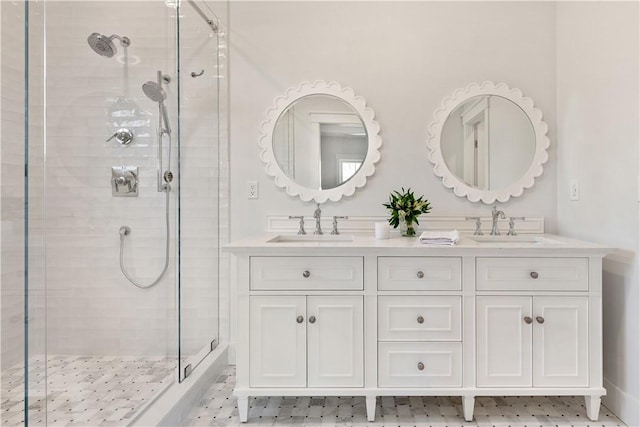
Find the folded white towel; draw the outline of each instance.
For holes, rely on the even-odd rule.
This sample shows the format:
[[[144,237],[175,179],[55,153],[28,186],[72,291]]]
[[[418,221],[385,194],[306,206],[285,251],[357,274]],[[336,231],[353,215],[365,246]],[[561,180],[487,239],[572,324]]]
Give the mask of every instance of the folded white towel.
[[[454,230],[450,231],[425,231],[420,235],[419,240],[421,243],[435,245],[453,245],[457,243],[460,237],[458,230]]]

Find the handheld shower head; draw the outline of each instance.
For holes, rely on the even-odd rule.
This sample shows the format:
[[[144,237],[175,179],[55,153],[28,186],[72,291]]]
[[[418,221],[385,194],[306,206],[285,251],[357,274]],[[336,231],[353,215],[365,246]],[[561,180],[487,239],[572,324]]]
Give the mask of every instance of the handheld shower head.
[[[147,97],[151,100],[155,102],[162,103],[166,98],[166,94],[164,90],[158,82],[148,81],[142,85],[143,91]]]
[[[114,39],[118,39],[122,47],[128,47],[131,43],[129,38],[124,36],[123,37],[116,35],[106,36],[102,34],[94,32],[88,36],[87,41],[90,47],[97,53],[102,56],[110,58],[116,54],[117,50],[115,43],[113,41]]]
[[[159,83],[151,81],[148,81],[142,85],[143,91],[148,98],[153,101],[159,103],[159,107],[161,112],[164,123],[164,128],[166,132],[171,132],[168,116],[164,103],[166,99],[166,93]]]

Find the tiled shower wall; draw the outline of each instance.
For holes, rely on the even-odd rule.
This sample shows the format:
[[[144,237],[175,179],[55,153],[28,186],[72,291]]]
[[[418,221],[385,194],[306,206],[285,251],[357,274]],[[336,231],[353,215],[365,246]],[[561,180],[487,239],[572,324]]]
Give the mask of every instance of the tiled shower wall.
[[[125,264],[130,274],[144,284],[152,282],[162,270],[164,263],[165,228],[165,194],[156,191],[156,136],[158,105],[146,98],[140,87],[145,81],[156,80],[156,70],[175,77],[175,31],[172,16],[176,10],[165,7],[163,2],[50,2],[46,4],[47,58],[47,176],[47,341],[49,354],[116,355],[175,355],[175,234],[176,192],[171,192],[171,257],[167,273],[157,285],[149,289],[138,289],[124,278],[119,267],[119,228],[126,224],[132,231],[125,241]],[[111,166],[139,166],[139,196],[114,198],[111,194]],[[118,52],[114,58],[101,57],[90,49],[86,38],[93,32],[126,36],[131,39],[131,46],[124,50],[116,40]],[[135,135],[134,142],[127,147],[106,139],[121,127],[131,128]],[[166,86],[169,115],[175,128],[176,110],[175,83]],[[174,143],[172,155],[175,162],[177,150]]]
[[[2,143],[0,147],[1,174],[0,181],[2,222],[1,227],[1,329],[1,353],[2,371],[21,361],[24,355],[24,183],[24,122],[22,118],[24,109],[24,7],[21,3],[3,2],[0,4],[1,18],[1,40],[3,48],[0,53],[0,81],[2,98],[0,102],[0,113],[2,120],[0,127],[0,136]]]
[[[173,128],[172,170],[177,177],[177,90],[175,10],[160,2],[52,2],[47,5],[47,264],[48,298],[47,333],[48,351],[52,354],[116,355],[176,355],[176,223],[178,179],[173,182],[171,196],[171,257],[169,270],[159,284],[149,289],[137,289],[122,276],[119,266],[119,227],[127,224],[132,230],[125,243],[125,262],[129,273],[143,283],[150,283],[162,270],[164,258],[164,194],[156,191],[156,147],[157,105],[146,98],[141,89],[143,82],[156,79],[156,71],[161,70],[172,79],[165,87],[170,120]],[[184,4],[181,34],[182,63],[190,66],[183,71],[181,115],[182,151],[181,155],[182,229],[183,342],[186,356],[196,352],[217,335],[218,147],[216,41],[203,21]],[[139,166],[139,196],[135,198],[115,198],[111,196],[111,166]],[[101,58],[88,47],[86,37],[93,32],[126,36],[132,40],[129,49],[120,48],[115,58]],[[127,147],[104,140],[120,127],[129,127],[135,134],[135,141]],[[201,78],[190,78],[190,72],[206,69]]]
[[[0,184],[2,213],[1,260],[1,348],[2,371],[23,361],[25,353],[25,300],[28,295],[29,356],[42,354],[44,347],[44,321],[45,317],[44,296],[44,190],[43,113],[42,104],[43,82],[41,27],[36,24],[42,20],[37,6],[31,5],[29,13],[33,27],[29,39],[29,121],[25,120],[25,22],[25,3],[21,1],[0,3],[2,20],[1,83],[1,140],[0,157],[2,162]],[[25,155],[28,159],[28,189],[25,185]],[[25,255],[29,260],[29,275],[25,275]],[[25,148],[25,127],[28,123],[28,146]],[[25,229],[25,215],[28,215],[29,229]],[[29,251],[25,251],[25,238],[28,240]]]

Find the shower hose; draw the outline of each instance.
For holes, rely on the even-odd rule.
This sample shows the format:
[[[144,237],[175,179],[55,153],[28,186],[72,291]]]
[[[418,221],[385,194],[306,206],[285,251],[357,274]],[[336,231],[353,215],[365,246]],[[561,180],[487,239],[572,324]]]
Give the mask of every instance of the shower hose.
[[[169,243],[170,231],[169,208],[169,202],[170,184],[165,184],[164,189],[166,196],[165,214],[166,232],[165,255],[165,262],[162,271],[156,279],[149,284],[141,284],[131,277],[127,272],[124,263],[124,242],[125,238],[131,231],[130,227],[124,226],[120,228],[120,267],[123,274],[132,284],[139,288],[144,289],[149,288],[157,284],[161,279],[167,270],[169,262]]]

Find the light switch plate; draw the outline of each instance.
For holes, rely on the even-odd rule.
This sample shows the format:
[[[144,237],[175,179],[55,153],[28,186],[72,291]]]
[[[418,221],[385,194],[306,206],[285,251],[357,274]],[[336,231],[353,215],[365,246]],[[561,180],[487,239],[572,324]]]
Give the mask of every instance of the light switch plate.
[[[247,186],[247,195],[248,199],[258,199],[258,182],[256,181],[248,181]]]
[[[579,201],[580,199],[580,187],[578,179],[574,179],[570,181],[570,200],[573,201]]]

